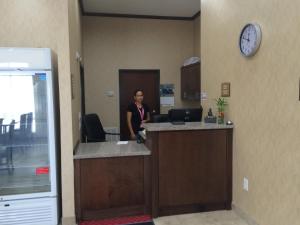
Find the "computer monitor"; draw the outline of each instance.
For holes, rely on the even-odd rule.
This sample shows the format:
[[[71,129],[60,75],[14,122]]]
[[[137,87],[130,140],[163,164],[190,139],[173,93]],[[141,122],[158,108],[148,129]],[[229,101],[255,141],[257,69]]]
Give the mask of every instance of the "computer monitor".
[[[169,110],[168,114],[171,122],[177,121],[190,122],[201,122],[202,120],[202,112],[203,110],[201,106],[200,108],[174,109]]]

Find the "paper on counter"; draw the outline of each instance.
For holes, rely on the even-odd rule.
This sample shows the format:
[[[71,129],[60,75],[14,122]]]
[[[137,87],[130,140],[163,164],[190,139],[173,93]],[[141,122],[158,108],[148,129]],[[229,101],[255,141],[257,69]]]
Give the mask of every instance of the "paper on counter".
[[[175,100],[173,96],[169,97],[160,97],[160,104],[163,106],[174,106],[175,104]]]
[[[119,141],[118,140],[117,145],[123,145],[128,144],[128,141]]]

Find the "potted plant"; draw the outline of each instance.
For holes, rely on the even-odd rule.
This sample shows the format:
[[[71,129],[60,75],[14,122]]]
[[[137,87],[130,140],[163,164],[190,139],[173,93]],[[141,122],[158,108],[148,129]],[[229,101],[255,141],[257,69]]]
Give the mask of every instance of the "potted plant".
[[[218,111],[218,124],[224,124],[224,115],[225,109],[228,104],[228,102],[223,98],[218,98],[217,100],[216,98],[216,103]]]

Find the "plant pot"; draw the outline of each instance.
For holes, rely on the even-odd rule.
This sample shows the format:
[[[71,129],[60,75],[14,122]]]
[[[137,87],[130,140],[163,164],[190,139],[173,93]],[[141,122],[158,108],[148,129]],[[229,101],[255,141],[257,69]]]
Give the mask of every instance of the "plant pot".
[[[218,111],[218,121],[217,119],[218,123],[219,124],[224,124],[224,111]]]

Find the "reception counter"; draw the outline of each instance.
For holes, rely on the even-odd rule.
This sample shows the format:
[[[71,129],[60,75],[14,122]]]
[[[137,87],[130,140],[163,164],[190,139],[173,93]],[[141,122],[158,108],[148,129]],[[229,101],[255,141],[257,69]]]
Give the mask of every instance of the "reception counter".
[[[232,140],[233,126],[213,124],[208,124],[197,122],[180,125],[174,125],[170,123],[154,123],[144,124],[146,141],[145,144],[151,150],[152,156],[152,216],[154,217],[167,215],[224,209],[231,209],[232,193]]]
[[[139,144],[134,141],[130,141],[126,144],[120,145],[115,142],[91,143],[80,144],[74,156],[75,171],[76,213],[77,220],[86,220],[146,214],[150,214],[154,217],[176,214],[225,209],[231,209],[232,193],[232,140],[233,126],[213,124],[207,124],[195,122],[182,125],[174,125],[170,123],[148,123],[143,125],[146,131],[143,135],[146,140],[144,144]]]
[[[126,144],[119,144],[116,142],[80,143],[74,156],[75,174],[75,193],[76,215],[77,221],[109,218],[132,215],[151,214],[151,171],[150,156],[151,152],[142,144],[138,144],[134,141],[130,141]]]

